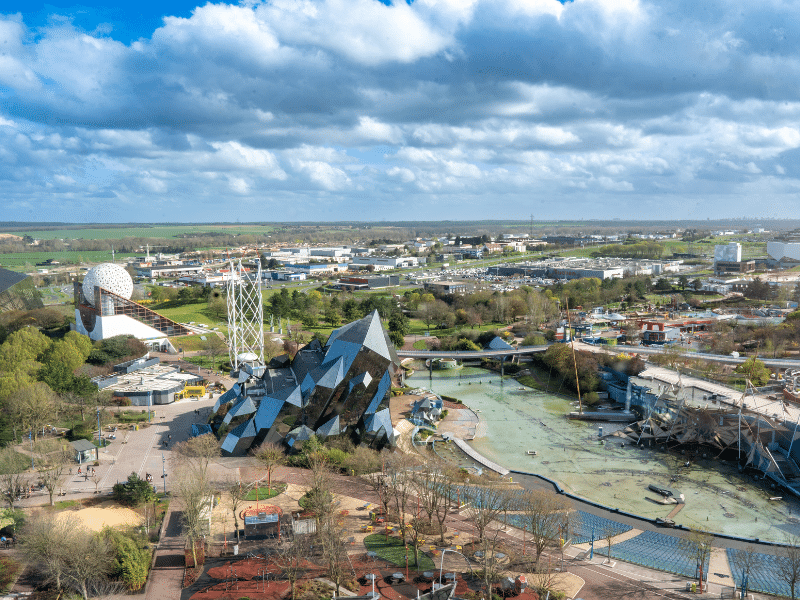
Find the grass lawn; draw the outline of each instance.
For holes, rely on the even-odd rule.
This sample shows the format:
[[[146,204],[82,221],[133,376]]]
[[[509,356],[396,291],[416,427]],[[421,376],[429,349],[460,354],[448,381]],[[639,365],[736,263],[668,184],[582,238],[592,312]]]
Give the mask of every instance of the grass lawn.
[[[427,345],[425,341],[423,340],[418,340],[413,343],[413,348],[416,350],[427,350]]]
[[[367,550],[376,552],[377,556],[399,567],[405,567],[406,548],[402,540],[398,537],[390,535],[387,542],[385,534],[378,533],[367,536],[364,540]],[[408,548],[408,567],[420,571],[434,570],[435,566],[433,560],[429,557],[421,552],[419,552],[419,564],[415,564],[413,548]]]
[[[217,357],[215,362],[212,366],[212,359],[206,356],[197,356],[185,357],[185,361],[203,368],[219,371],[222,364],[228,363],[229,359],[227,353],[224,353]]]
[[[286,488],[286,484],[273,484],[270,490],[266,486],[262,486],[257,489],[253,489],[249,491],[245,498],[246,501],[264,500],[272,498],[282,493]],[[257,493],[259,497],[255,497]]]
[[[221,330],[226,330],[227,326],[225,322],[220,321],[215,317],[210,315],[208,311],[208,305],[205,301],[171,308],[159,308],[158,305],[149,307],[163,316],[180,323],[193,322],[211,327],[220,327]]]

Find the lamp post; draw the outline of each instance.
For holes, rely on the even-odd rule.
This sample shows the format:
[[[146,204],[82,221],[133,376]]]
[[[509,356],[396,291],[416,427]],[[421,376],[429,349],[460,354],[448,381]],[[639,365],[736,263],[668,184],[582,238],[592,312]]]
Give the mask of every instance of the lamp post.
[[[163,485],[164,495],[166,495],[166,482],[165,463],[165,458],[162,452],[162,473]]]
[[[97,408],[97,413],[98,433],[98,441],[101,447],[102,447],[102,432],[100,422],[100,410],[101,409]]]
[[[151,421],[151,402],[152,390],[148,390],[148,423],[152,422]]]
[[[29,430],[29,439],[31,447],[31,466],[33,470],[35,468],[34,463],[33,443],[32,438],[32,430]]]

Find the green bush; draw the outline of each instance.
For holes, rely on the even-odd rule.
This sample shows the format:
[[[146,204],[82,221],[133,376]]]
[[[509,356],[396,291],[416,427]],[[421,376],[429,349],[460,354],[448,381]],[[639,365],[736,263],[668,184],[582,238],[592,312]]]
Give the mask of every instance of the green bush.
[[[111,542],[115,555],[114,569],[112,575],[123,582],[130,591],[139,591],[146,582],[151,562],[151,552],[146,541],[134,538],[119,531],[108,527],[104,529],[104,534]]]
[[[135,473],[131,473],[125,483],[118,483],[113,486],[113,494],[115,499],[123,505],[136,507],[155,500],[156,496],[151,483],[141,479]]]
[[[80,439],[84,439],[90,442],[94,440],[94,428],[89,423],[83,422],[85,423],[80,423],[67,431],[66,436],[69,441],[74,441]]]

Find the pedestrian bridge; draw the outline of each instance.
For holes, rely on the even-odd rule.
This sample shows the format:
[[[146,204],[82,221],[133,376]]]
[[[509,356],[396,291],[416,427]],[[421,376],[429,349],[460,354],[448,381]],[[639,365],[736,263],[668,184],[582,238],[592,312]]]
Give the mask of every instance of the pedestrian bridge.
[[[452,358],[462,360],[466,359],[497,358],[503,358],[545,352],[550,345],[542,345],[540,346],[529,346],[500,350],[461,351],[423,350],[397,350],[398,357],[403,358],[425,359],[448,358]]]

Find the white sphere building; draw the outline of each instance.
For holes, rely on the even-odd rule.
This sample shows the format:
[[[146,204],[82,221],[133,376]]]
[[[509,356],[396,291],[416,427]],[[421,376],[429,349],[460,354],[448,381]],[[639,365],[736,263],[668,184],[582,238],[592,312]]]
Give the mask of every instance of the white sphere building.
[[[122,266],[111,263],[102,263],[89,270],[84,278],[82,285],[82,291],[86,300],[91,306],[95,306],[94,287],[98,286],[103,289],[111,292],[126,299],[130,299],[133,291],[133,282],[129,273]]]
[[[168,337],[188,335],[194,333],[185,327],[168,319],[130,299],[133,292],[133,282],[131,276],[122,266],[111,263],[103,263],[94,267],[87,272],[81,285],[76,282],[74,291],[75,299],[76,330],[94,340],[100,340],[120,335],[131,335],[145,342],[151,349],[173,351],[174,348],[169,341]]]

